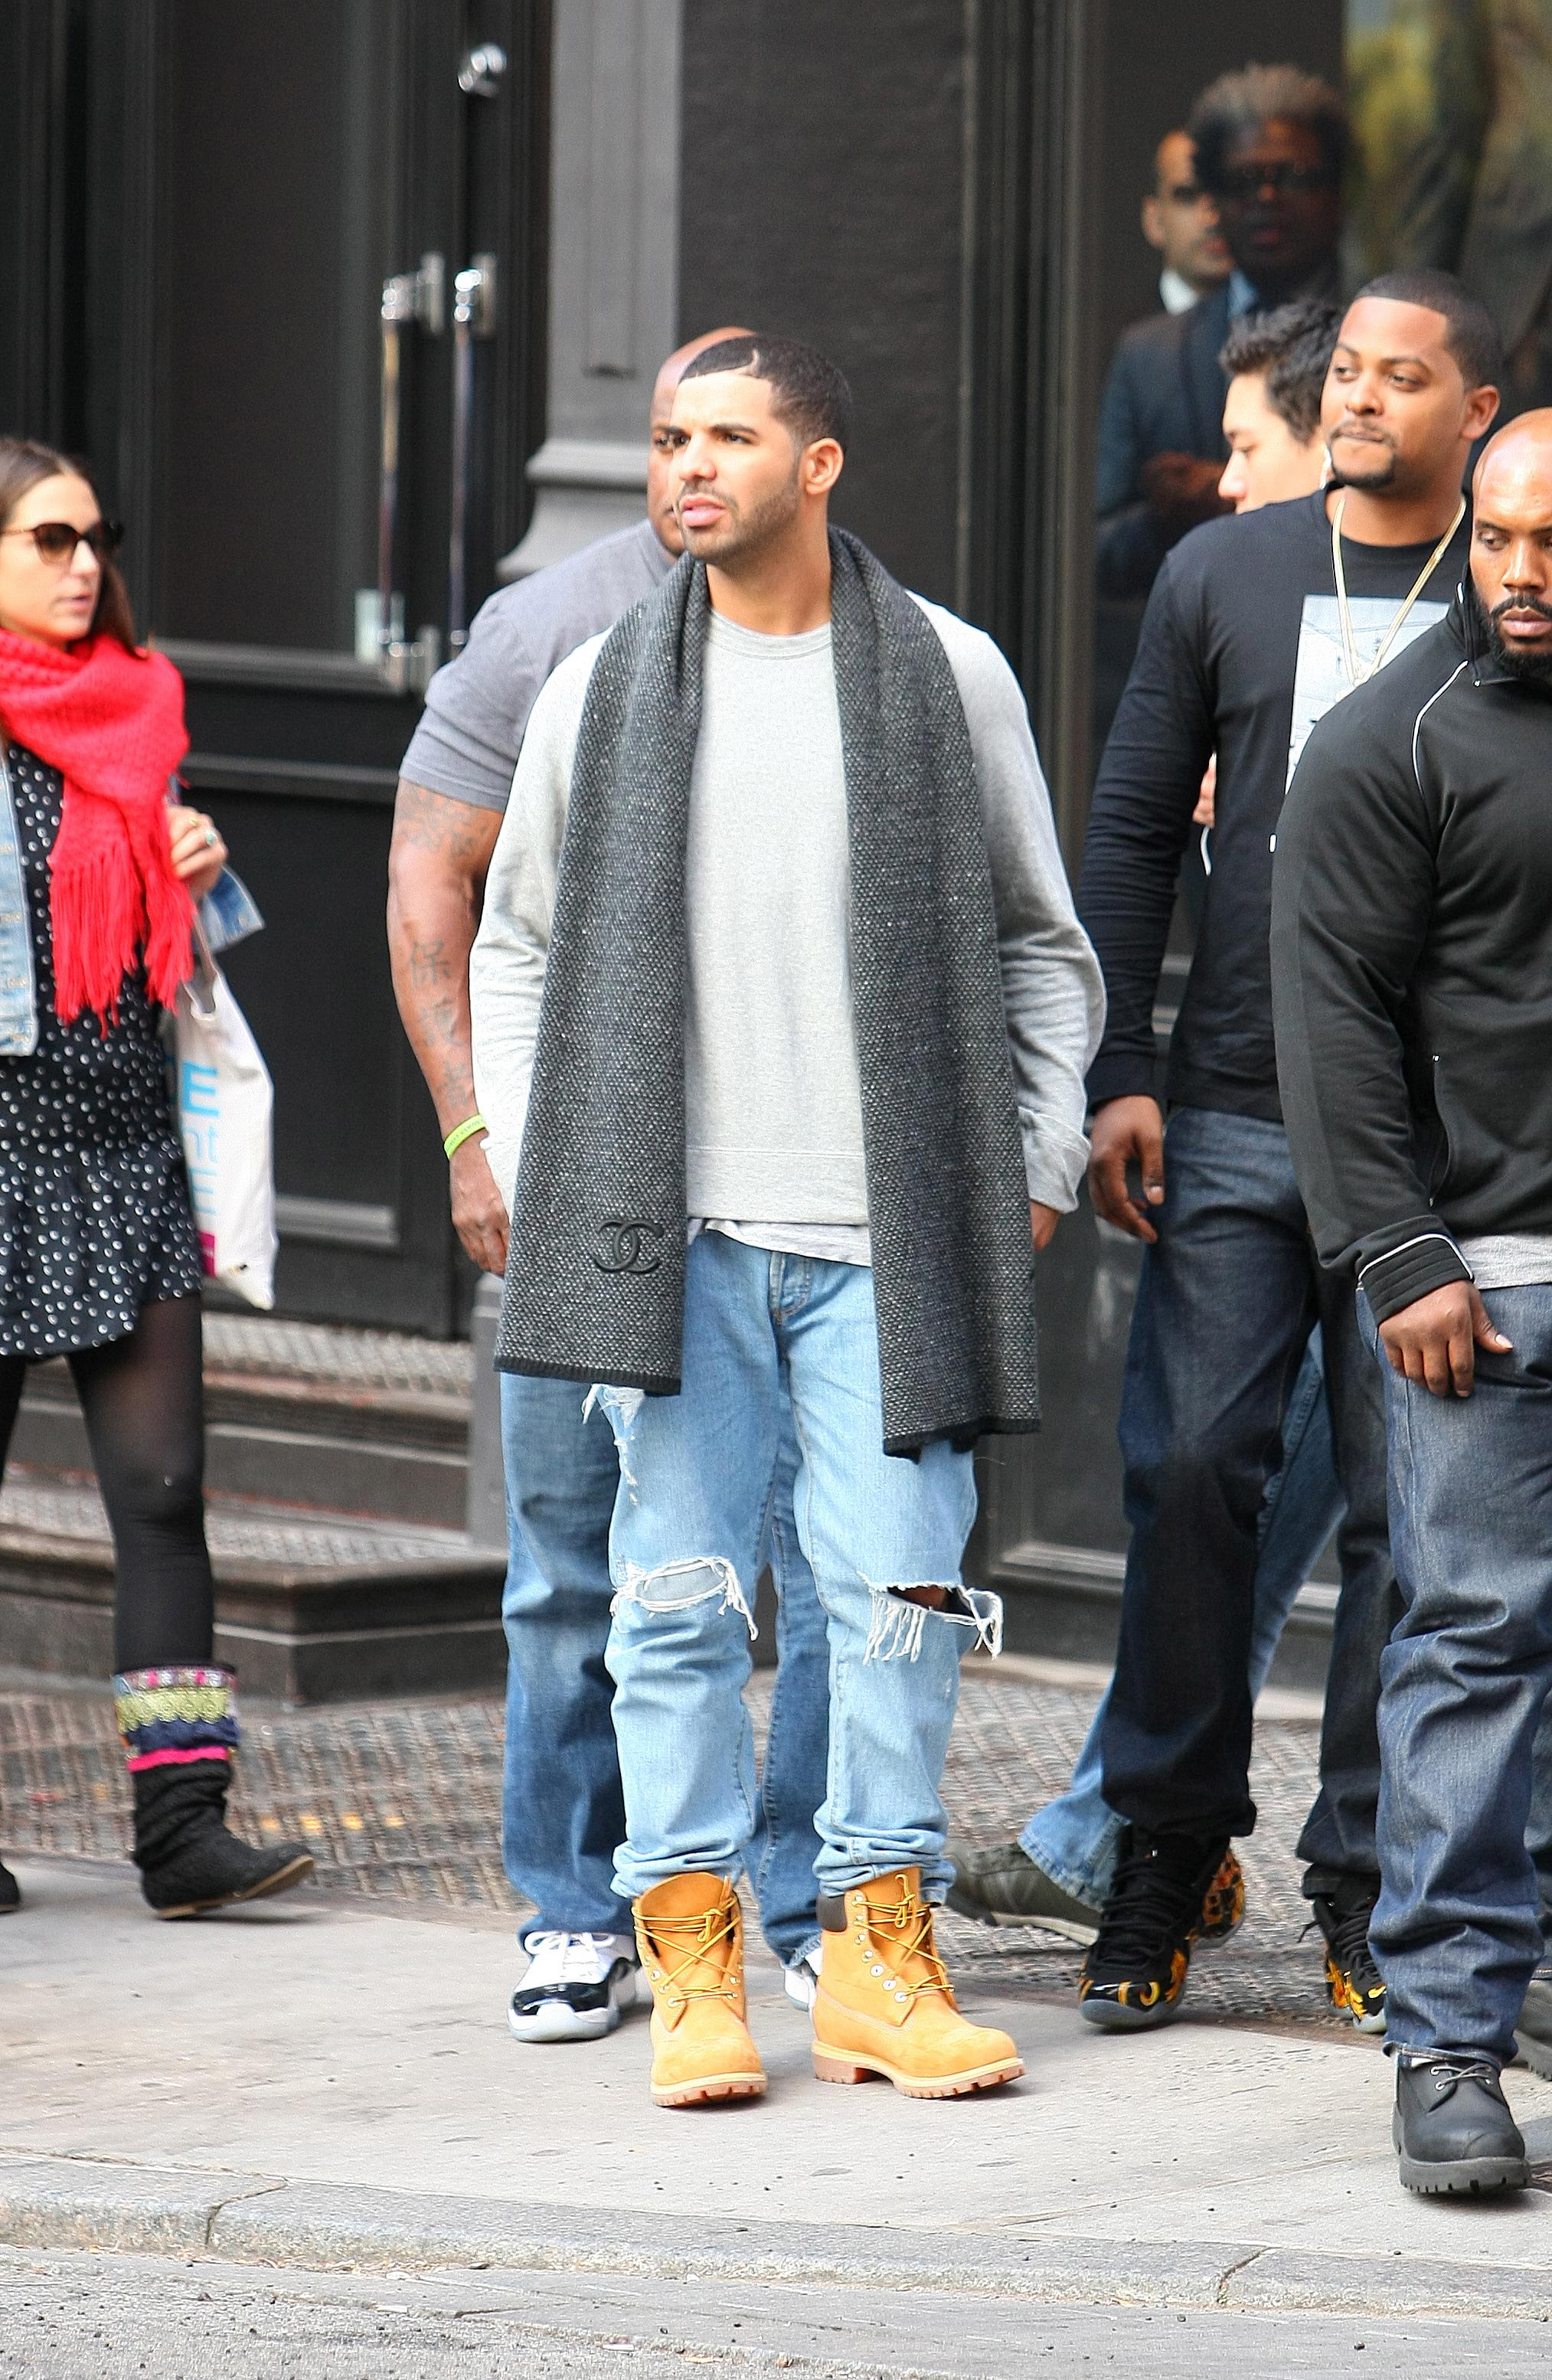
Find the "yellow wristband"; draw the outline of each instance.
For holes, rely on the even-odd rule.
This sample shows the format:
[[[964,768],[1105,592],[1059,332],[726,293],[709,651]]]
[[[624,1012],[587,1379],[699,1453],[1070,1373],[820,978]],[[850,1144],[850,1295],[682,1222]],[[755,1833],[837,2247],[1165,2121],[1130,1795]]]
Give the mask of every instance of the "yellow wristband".
[[[483,1116],[477,1111],[447,1135],[443,1141],[444,1153],[449,1160],[464,1143],[479,1133],[487,1132],[489,1128]]]

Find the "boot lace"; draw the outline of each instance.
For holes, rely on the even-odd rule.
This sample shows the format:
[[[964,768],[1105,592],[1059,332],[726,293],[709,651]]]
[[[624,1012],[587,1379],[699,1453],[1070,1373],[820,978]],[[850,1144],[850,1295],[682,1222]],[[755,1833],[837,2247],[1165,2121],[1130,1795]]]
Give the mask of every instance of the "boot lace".
[[[1359,1989],[1367,1994],[1379,1986],[1382,1978],[1370,1948],[1368,1935],[1374,1903],[1365,1901],[1340,1914],[1328,1943],[1331,1958],[1340,1972],[1351,1976]]]
[[[1185,1940],[1200,1913],[1200,1893],[1195,1889],[1205,1856],[1203,1846],[1190,1839],[1134,1837],[1118,1862],[1115,1880],[1090,1957],[1091,1963],[1125,1966],[1156,1959],[1164,1948]]]
[[[1439,2078],[1439,2089],[1446,2094],[1461,2082],[1474,2081],[1497,2092],[1501,2090],[1501,2078],[1498,2069],[1489,2060],[1466,2057],[1423,2056],[1408,2058],[1403,2061],[1413,2069],[1424,2068],[1432,2071]]]
[[[685,1917],[653,1919],[648,1933],[650,1945],[662,1969],[662,1980],[666,1992],[682,2000],[721,1998],[736,2001],[737,1986],[734,1973],[723,1968],[721,1981],[717,1981],[716,1953],[735,1938],[738,1922],[736,1905],[731,1902],[702,1913]],[[696,1982],[688,1980],[695,1968],[703,1966],[709,1980]]]
[[[945,1964],[935,1949],[934,1912],[930,1904],[905,1891],[894,1904],[868,1903],[867,1930],[872,1943],[899,1989],[914,1998],[928,1992],[952,1993]],[[927,1971],[914,1983],[899,1973],[895,1961],[919,1960]]]

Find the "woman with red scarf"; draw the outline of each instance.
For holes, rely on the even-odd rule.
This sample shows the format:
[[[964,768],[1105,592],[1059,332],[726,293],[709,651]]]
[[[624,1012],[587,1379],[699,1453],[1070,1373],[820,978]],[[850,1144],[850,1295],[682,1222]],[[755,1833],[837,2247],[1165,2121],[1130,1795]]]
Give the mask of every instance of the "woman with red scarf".
[[[286,1888],[311,1871],[310,1856],[294,1842],[252,1849],[224,1827],[224,1803],[237,1733],[231,1671],[212,1665],[213,1589],[203,1522],[200,1265],[159,1026],[190,969],[194,906],[221,876],[225,849],[209,819],[168,797],[186,745],[181,681],[166,658],[136,648],[126,590],[112,560],[118,540],[83,468],[42,445],[0,437],[0,1473],[30,1363],[63,1354],[71,1366],[115,1547],[115,1686],[134,1802],[134,1853],[148,1902],[162,1916],[184,1915]],[[16,1880],[0,1865],[0,1910],[18,1905]]]

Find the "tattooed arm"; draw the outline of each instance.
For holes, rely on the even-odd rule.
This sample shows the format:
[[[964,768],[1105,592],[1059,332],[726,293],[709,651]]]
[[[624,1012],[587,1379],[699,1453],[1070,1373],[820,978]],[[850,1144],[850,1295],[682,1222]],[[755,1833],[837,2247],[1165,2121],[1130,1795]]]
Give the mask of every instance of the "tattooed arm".
[[[399,781],[391,848],[387,923],[394,984],[401,1018],[434,1101],[443,1135],[467,1119],[476,1109],[470,1046],[468,962],[481,910],[487,872],[503,813],[430,792],[406,780]],[[451,1213],[461,1242],[473,1261],[485,1271],[503,1272],[506,1261],[506,1208],[478,1136],[464,1143],[450,1161]]]

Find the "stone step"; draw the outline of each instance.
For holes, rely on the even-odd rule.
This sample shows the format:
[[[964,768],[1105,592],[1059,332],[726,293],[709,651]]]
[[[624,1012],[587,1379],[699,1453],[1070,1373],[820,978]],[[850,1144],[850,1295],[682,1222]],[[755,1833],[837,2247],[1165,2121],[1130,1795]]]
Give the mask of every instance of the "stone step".
[[[464,1522],[467,1494],[467,1462],[464,1453],[344,1434],[331,1427],[304,1428],[283,1405],[272,1427],[251,1419],[206,1421],[206,1484],[212,1492],[319,1507],[370,1517],[456,1528]],[[91,1461],[83,1423],[67,1372],[59,1381],[30,1383],[12,1439],[12,1460],[33,1473],[78,1485],[91,1479]],[[332,1426],[335,1416],[327,1412],[320,1417]]]
[[[503,1558],[474,1548],[463,1531],[213,1494],[208,1499],[207,1524],[216,1583],[215,1658],[234,1667],[249,1691],[291,1703],[317,1703],[385,1694],[443,1693],[499,1684],[505,1668],[500,1617]],[[104,1676],[112,1670],[113,1552],[105,1514],[94,1486],[34,1475],[18,1465],[8,1474],[0,1499],[0,1637],[8,1665],[61,1676]]]
[[[471,1358],[467,1344],[426,1342],[400,1334],[340,1330],[219,1313],[206,1316],[207,1483],[213,1492],[438,1527],[461,1528],[466,1515]],[[68,1367],[60,1360],[33,1368],[13,1439],[13,1460],[37,1473],[78,1483],[91,1475],[91,1456]]]

